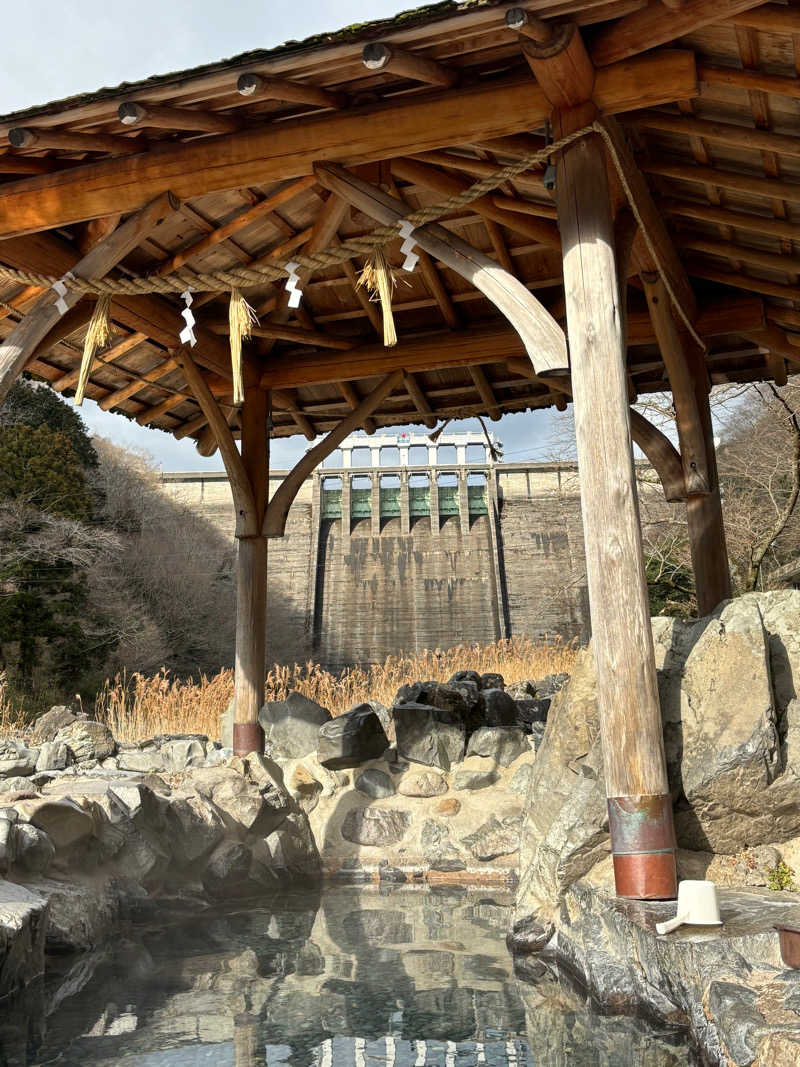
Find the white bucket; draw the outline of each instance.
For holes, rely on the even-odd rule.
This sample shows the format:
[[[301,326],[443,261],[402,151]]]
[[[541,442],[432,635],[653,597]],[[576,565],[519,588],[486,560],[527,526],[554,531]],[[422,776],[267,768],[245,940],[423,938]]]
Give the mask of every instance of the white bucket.
[[[655,925],[658,934],[666,934],[684,924],[708,926],[721,925],[717,887],[713,881],[693,880],[684,880],[679,883],[676,918]]]

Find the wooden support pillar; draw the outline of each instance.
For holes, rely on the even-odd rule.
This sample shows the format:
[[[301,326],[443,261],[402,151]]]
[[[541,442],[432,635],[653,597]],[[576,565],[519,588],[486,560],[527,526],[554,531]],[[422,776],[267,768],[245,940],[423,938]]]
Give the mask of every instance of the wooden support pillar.
[[[243,464],[251,485],[255,507],[256,532],[238,532],[237,577],[237,598],[233,744],[235,753],[241,755],[254,751],[263,752],[264,734],[259,722],[259,713],[263,703],[266,667],[267,581],[268,540],[261,531],[267,504],[269,479],[269,439],[267,425],[269,410],[269,394],[254,384],[245,387],[244,400],[241,411],[241,454]]]
[[[706,461],[710,490],[706,495],[687,495],[687,520],[696,593],[698,613],[701,617],[712,613],[723,601],[731,598],[732,594],[729,563],[724,526],[709,397],[709,379],[702,354],[695,344],[687,344],[687,358],[695,391],[696,403],[706,447]]]
[[[687,495],[687,521],[698,611],[701,617],[714,611],[721,602],[731,597],[730,575],[719,488],[709,400],[709,382],[702,353],[690,339],[680,335],[669,308],[669,301],[663,281],[656,275],[642,273],[642,278],[652,322],[670,380]]]
[[[620,896],[648,899],[673,898],[677,889],[674,831],[666,765],[631,445],[623,329],[614,250],[614,233],[602,140],[594,134],[567,148],[558,163],[557,202],[563,249],[564,280],[574,408],[594,652],[598,682],[598,700],[616,888]],[[554,114],[555,137],[585,125],[594,115],[591,106]]]

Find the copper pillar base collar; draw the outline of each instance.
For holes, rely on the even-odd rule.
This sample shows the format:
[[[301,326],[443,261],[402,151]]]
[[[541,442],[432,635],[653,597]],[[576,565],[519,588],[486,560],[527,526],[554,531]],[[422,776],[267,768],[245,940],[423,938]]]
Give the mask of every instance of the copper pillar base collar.
[[[252,752],[263,753],[264,749],[264,732],[259,722],[253,723],[234,723],[233,730],[233,745],[234,755],[243,756]]]

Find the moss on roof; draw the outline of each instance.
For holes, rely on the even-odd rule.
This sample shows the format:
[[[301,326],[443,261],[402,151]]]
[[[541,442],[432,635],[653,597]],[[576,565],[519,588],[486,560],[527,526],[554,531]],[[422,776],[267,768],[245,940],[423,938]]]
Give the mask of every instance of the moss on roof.
[[[336,31],[316,34],[299,41],[291,40],[271,49],[257,49],[215,62],[134,82],[126,82],[114,87],[105,87],[93,92],[81,94],[0,116],[0,123],[7,124],[70,109],[143,90],[149,90],[172,82],[179,84],[188,78],[200,77],[230,68],[237,68],[295,54],[299,54],[344,43],[357,43],[375,39],[397,30],[428,22],[435,23],[458,13],[505,5],[509,0],[441,0],[441,2],[426,5],[398,13],[394,16],[369,22],[352,24]]]

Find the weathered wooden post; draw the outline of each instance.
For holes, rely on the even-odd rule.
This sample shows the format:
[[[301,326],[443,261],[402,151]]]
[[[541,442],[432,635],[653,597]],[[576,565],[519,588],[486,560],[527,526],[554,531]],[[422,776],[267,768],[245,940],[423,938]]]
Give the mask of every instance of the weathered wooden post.
[[[670,380],[687,495],[687,522],[699,616],[711,613],[723,601],[731,597],[731,582],[722,512],[709,400],[709,381],[702,354],[696,344],[680,335],[670,309],[670,301],[663,282],[657,274],[644,272],[641,276],[654,329]]]
[[[246,384],[241,414],[241,452],[243,464],[252,488],[255,510],[255,522],[237,534],[237,599],[233,745],[235,754],[263,751],[264,735],[259,722],[259,713],[263,703],[266,666],[267,578],[268,543],[262,529],[268,498],[269,474],[269,438],[267,424],[269,412],[269,393],[256,385]]]
[[[595,133],[566,148],[558,162],[557,205],[562,242],[567,321],[590,605],[611,839],[617,894],[647,899],[674,898],[677,886],[672,804],[668,785],[632,454],[622,315],[615,260],[614,235],[603,143]],[[593,104],[553,114],[556,138],[586,125],[595,117]]]

